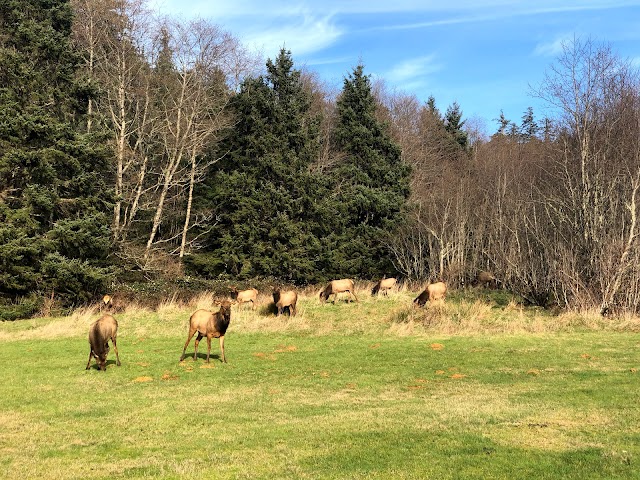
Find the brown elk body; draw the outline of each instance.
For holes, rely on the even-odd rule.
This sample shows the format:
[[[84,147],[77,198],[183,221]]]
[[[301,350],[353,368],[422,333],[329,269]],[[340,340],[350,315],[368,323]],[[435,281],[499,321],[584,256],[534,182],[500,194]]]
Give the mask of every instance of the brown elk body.
[[[321,303],[326,302],[328,298],[332,295],[334,295],[333,303],[335,304],[338,293],[347,292],[349,293],[349,302],[352,295],[358,303],[358,300],[355,294],[354,281],[350,279],[342,279],[340,280],[333,280],[321,291],[319,295]]]
[[[484,288],[496,286],[498,281],[494,275],[487,271],[480,271],[477,275],[475,280],[475,284]]]
[[[232,300],[240,305],[244,303],[251,302],[252,304],[252,309],[255,309],[257,300],[258,290],[254,288],[242,291],[238,291],[236,287],[231,287],[231,296]]]
[[[424,306],[427,301],[432,302],[439,300],[444,300],[446,294],[447,288],[446,284],[442,282],[436,282],[438,283],[428,284],[424,291],[420,293],[420,295],[414,299],[413,303],[417,306]]]
[[[116,354],[117,362],[117,366],[121,365],[118,352],[116,340],[117,336],[118,323],[114,317],[110,315],[104,315],[93,323],[90,327],[89,332],[89,337],[90,350],[89,357],[86,369],[89,370],[92,357],[95,357],[100,370],[106,370],[106,362],[109,351],[108,341],[111,340]]]
[[[275,305],[277,309],[277,316],[283,314],[285,308],[289,307],[289,312],[290,316],[295,316],[297,312],[296,307],[298,297],[297,292],[291,290],[287,291],[275,290],[273,293],[273,297]]]
[[[184,360],[187,348],[193,335],[197,332],[197,336],[194,345],[194,361],[197,360],[197,353],[199,342],[203,337],[207,337],[207,356],[206,360],[209,364],[212,338],[219,338],[219,342],[221,354],[221,360],[226,363],[224,347],[224,338],[230,322],[231,314],[231,302],[224,300],[220,305],[220,310],[214,313],[208,310],[200,309],[193,313],[190,318],[188,337],[183,349],[180,361]]]
[[[376,284],[373,288],[371,292],[372,296],[376,295],[380,292],[386,295],[391,289],[395,286],[397,282],[396,278],[384,278],[379,281]]]

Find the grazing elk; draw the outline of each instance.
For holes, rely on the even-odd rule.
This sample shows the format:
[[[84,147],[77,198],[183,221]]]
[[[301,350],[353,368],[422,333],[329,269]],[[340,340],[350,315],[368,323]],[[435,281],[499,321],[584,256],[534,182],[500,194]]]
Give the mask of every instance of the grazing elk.
[[[355,294],[354,285],[354,281],[350,279],[342,279],[340,280],[334,280],[329,283],[324,289],[322,289],[319,295],[321,303],[326,302],[330,295],[334,295],[333,303],[335,304],[338,293],[347,292],[349,293],[349,302],[352,295],[358,303],[358,300]]]
[[[298,296],[296,292],[292,290],[284,291],[284,292],[278,289],[273,292],[273,298],[277,311],[276,317],[283,314],[285,308],[289,308],[289,316],[296,316],[296,307]]]
[[[111,340],[116,354],[117,362],[117,366],[121,365],[118,352],[116,340],[117,334],[118,324],[115,318],[110,315],[104,315],[93,323],[90,327],[89,332],[89,337],[90,350],[89,357],[86,369],[89,370],[92,357],[95,357],[100,370],[106,371],[106,362],[109,351],[108,341]]]
[[[193,335],[197,332],[198,334],[194,344],[194,361],[197,361],[197,355],[198,345],[201,339],[206,336],[208,349],[206,361],[209,363],[212,338],[219,338],[221,354],[221,360],[227,364],[224,348],[224,337],[230,322],[231,314],[231,302],[224,300],[219,304],[220,308],[219,311],[214,313],[208,310],[200,309],[193,313],[190,318],[188,337],[183,349],[180,361],[184,360],[186,349]]]
[[[429,284],[425,289],[413,302],[415,306],[421,307],[425,305],[427,301],[432,302],[439,300],[444,300],[446,293],[447,287],[445,283],[441,282],[436,282],[438,283]]]
[[[113,306],[113,299],[110,295],[106,294],[103,296],[102,303],[102,307],[105,308],[109,308]]]
[[[498,281],[494,275],[487,271],[479,271],[475,279],[474,285],[479,286],[485,288],[489,287],[492,288],[497,288]]]
[[[233,301],[241,305],[244,303],[251,302],[252,304],[252,309],[256,310],[255,309],[257,300],[258,291],[254,288],[242,291],[238,291],[236,287],[234,286],[230,288],[231,293],[230,294]]]
[[[375,284],[371,292],[371,295],[374,296],[381,292],[386,295],[391,289],[395,286],[397,282],[396,278],[383,278]]]

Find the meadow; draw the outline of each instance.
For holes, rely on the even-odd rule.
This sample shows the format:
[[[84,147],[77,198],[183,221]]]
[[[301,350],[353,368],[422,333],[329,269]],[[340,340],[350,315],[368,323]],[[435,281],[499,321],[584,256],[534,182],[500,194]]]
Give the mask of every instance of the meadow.
[[[266,295],[256,310],[234,306],[225,344],[228,364],[219,361],[218,341],[213,340],[211,364],[205,364],[206,340],[200,344],[198,361],[193,362],[193,340],[182,363],[178,361],[185,341],[189,314],[196,308],[212,306],[213,295],[201,294],[185,304],[169,299],[153,311],[133,304],[115,315],[120,324],[118,344],[122,366],[117,368],[112,347],[106,372],[85,368],[89,352],[87,334],[90,323],[100,315],[95,307],[84,308],[67,317],[34,319],[0,323],[0,470],[2,478],[92,479],[111,478],[389,479],[640,478],[640,320],[633,318],[606,319],[590,313],[552,313],[523,307],[503,292],[478,290],[453,292],[444,303],[413,310],[411,303],[418,291],[405,288],[386,297],[372,298],[361,284],[358,303],[320,304],[313,288],[302,294],[297,317],[275,317]]]

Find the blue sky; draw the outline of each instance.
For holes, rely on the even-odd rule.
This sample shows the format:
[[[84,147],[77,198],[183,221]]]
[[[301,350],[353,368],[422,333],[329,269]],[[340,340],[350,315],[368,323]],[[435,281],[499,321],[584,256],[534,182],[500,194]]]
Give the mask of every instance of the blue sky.
[[[423,102],[432,94],[442,113],[454,101],[459,102],[464,118],[475,117],[484,119],[489,134],[496,131],[496,119],[502,108],[506,117],[519,123],[527,107],[532,106],[537,119],[549,113],[539,101],[530,95],[530,86],[537,86],[548,68],[557,58],[563,42],[578,37],[608,43],[616,53],[640,66],[640,0],[527,1],[499,0],[474,1],[362,0],[305,0],[150,0],[159,13],[185,18],[199,17],[211,20],[241,40],[249,49],[258,51],[264,59],[275,57],[282,45],[291,50],[296,66],[315,71],[323,81],[340,89],[345,76],[361,61],[372,78],[382,78],[389,89],[415,95]]]

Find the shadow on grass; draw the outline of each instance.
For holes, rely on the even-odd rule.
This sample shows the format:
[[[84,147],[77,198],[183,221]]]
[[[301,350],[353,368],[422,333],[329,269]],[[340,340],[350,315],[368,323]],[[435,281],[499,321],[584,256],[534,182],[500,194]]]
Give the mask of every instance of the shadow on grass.
[[[189,353],[186,353],[184,358],[182,362],[192,361],[193,362],[198,362],[199,360],[203,360],[206,364],[206,356],[207,358],[206,350],[203,354],[200,350],[197,355],[197,359],[195,361],[193,357],[194,357],[193,352]],[[210,358],[210,362],[214,360],[222,361],[221,358],[221,354],[219,353],[211,353]]]
[[[99,364],[95,363],[93,363],[94,361],[93,359],[91,364],[88,370],[100,370]],[[116,360],[107,360],[105,364],[105,369],[108,369],[110,365],[116,365]]]

